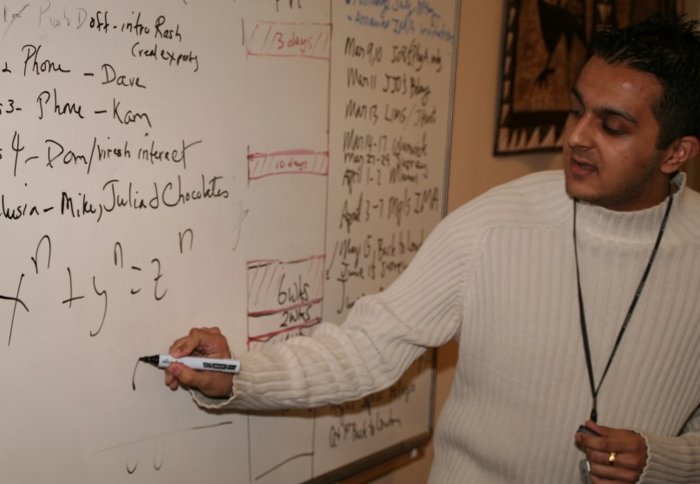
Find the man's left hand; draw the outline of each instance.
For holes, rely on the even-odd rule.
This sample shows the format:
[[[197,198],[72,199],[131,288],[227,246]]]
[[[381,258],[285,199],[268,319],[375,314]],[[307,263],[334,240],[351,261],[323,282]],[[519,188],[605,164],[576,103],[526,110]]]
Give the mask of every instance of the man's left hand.
[[[585,425],[600,435],[596,436],[581,432],[577,432],[575,436],[576,445],[584,451],[589,462],[591,480],[592,484],[637,483],[646,465],[648,457],[646,443],[642,436],[630,430],[612,428],[598,425],[589,420]]]

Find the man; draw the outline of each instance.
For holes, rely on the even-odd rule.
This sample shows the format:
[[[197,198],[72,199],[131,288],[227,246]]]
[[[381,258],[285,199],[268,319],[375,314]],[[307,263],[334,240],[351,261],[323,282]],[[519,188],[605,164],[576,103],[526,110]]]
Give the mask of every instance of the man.
[[[537,173],[495,188],[449,215],[434,231],[404,273],[384,292],[359,300],[343,326],[324,323],[312,335],[241,356],[242,371],[233,384],[230,376],[194,371],[177,364],[168,368],[165,383],[174,389],[183,384],[200,391],[193,394],[204,407],[272,409],[314,406],[354,399],[391,385],[423,350],[457,338],[460,346],[455,381],[440,416],[435,435],[435,459],[430,478],[432,483],[581,483],[580,467],[593,483],[646,482],[700,482],[700,222],[700,195],[686,187],[680,168],[700,151],[700,35],[695,22],[656,18],[626,29],[601,33],[594,44],[592,56],[572,90],[572,109],[566,125],[563,172]],[[227,342],[217,329],[195,329],[172,345],[172,355],[230,356]]]

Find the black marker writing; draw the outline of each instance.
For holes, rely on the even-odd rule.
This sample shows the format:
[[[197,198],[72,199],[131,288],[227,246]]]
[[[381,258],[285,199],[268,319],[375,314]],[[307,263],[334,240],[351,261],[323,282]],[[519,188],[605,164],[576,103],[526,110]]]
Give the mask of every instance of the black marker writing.
[[[73,286],[72,273],[70,267],[67,268],[67,269],[69,281],[69,297],[61,302],[64,304],[68,303],[68,308],[72,307],[72,302],[78,300],[80,300],[84,298],[84,296],[73,296]]]
[[[9,300],[14,302],[14,304],[11,322],[8,340],[8,347],[11,344],[14,325],[16,314],[17,305],[20,304],[24,308],[26,312],[29,312],[29,308],[27,306],[19,297],[21,286],[25,275],[21,274],[17,290],[15,297],[11,297],[0,295],[0,300]]]
[[[47,106],[52,105],[53,109],[48,111],[60,116],[76,116],[81,119],[85,119],[82,110],[82,105],[74,102],[68,102],[62,103],[59,99],[57,90],[55,88],[50,91],[46,90],[41,92],[36,98],[36,102],[39,108],[39,114],[38,119],[43,121],[45,114],[44,107]]]
[[[161,269],[161,263],[159,259],[155,258],[150,261],[156,266],[156,275],[153,281],[155,282],[154,287],[154,297],[157,302],[163,299],[167,293],[167,289],[162,292],[159,291],[159,284],[160,280],[163,276]]]
[[[108,300],[107,291],[105,290],[100,291],[97,287],[96,282],[96,278],[97,277],[93,276],[93,286],[95,293],[99,296],[104,296],[104,309],[101,322],[98,329],[94,332],[90,330],[90,336],[93,337],[98,335],[102,329],[104,324],[107,312],[108,306]]]
[[[60,63],[45,59],[43,60],[39,58],[39,54],[42,47],[41,45],[37,46],[30,44],[26,44],[22,48],[25,54],[24,67],[23,75],[27,77],[28,71],[36,75],[56,73],[71,73],[70,69],[63,67]]]
[[[194,240],[194,231],[188,228],[183,232],[179,232],[179,249],[181,254],[184,253],[184,242],[186,236],[189,240],[189,245],[188,249],[192,251]]]
[[[50,268],[52,247],[51,239],[48,235],[44,235],[40,240],[37,246],[34,257],[31,257],[31,260],[34,265],[36,274],[39,274],[39,266],[38,262],[39,258],[39,252],[45,241],[47,246],[46,268],[48,269]]]
[[[135,391],[136,389],[135,381],[136,371],[138,367],[141,360],[140,359],[138,357],[133,371],[132,378],[132,390]]]

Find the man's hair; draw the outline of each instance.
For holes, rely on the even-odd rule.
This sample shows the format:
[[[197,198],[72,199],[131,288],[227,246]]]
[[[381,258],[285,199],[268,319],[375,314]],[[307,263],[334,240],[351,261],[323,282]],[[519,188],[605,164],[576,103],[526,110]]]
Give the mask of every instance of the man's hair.
[[[612,29],[601,30],[594,35],[591,47],[592,54],[601,58],[610,64],[625,65],[643,72],[653,74],[663,86],[663,94],[658,105],[653,107],[654,114],[660,126],[660,132],[656,147],[663,149],[669,146],[671,142],[683,136],[691,135],[700,139],[700,33],[697,29],[699,20],[687,20],[684,16],[670,15],[656,15],[643,21],[618,30]]]

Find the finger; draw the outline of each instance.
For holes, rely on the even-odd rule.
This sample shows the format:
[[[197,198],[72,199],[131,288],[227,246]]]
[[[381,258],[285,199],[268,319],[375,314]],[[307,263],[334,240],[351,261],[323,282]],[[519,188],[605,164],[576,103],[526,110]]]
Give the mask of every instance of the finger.
[[[172,391],[176,391],[180,386],[178,381],[177,380],[173,380],[167,385]]]
[[[622,481],[606,479],[604,478],[600,478],[593,476],[591,476],[591,484],[627,484]]]
[[[602,464],[594,462],[590,462],[590,474],[592,478],[592,482],[608,482],[631,483],[637,483],[640,474],[632,469],[620,467],[616,464],[612,466],[608,463]]]
[[[175,377],[166,370],[165,373],[165,383],[170,389],[174,391],[175,390],[179,387],[179,383]]]
[[[184,365],[176,363],[171,363],[166,370],[169,373],[183,386],[195,388],[204,394],[211,397],[223,397],[230,396],[232,388],[233,380],[232,375],[223,373],[204,371],[197,371],[189,368]]]
[[[167,367],[165,369],[165,373],[171,378],[170,383],[171,388],[173,388],[173,384],[180,386],[190,386],[196,379],[195,371],[179,363],[172,363]]]
[[[589,462],[597,464],[604,467],[625,467],[625,461],[626,457],[623,453],[615,452],[603,452],[589,449],[586,453]]]
[[[187,336],[180,338],[173,342],[169,349],[169,354],[177,358],[178,357],[185,356],[189,355],[196,349],[198,342],[192,338],[192,336],[188,334]]]
[[[630,467],[644,466],[647,457],[646,444],[644,440],[640,435],[630,431],[624,431],[613,437],[605,437],[577,436],[577,442],[579,440],[584,451],[595,459],[596,455],[601,456],[601,463],[605,463],[611,452],[616,452],[616,463]]]
[[[591,475],[590,480],[591,478],[591,484],[622,484],[618,481],[613,480],[596,477]]]
[[[585,424],[585,426],[590,429],[593,437],[598,437],[598,439],[590,439],[591,442],[596,443],[600,446],[606,446],[611,442],[624,438],[629,431],[617,428],[614,428],[601,425],[589,420]],[[609,451],[613,449],[608,449],[607,448],[600,448],[599,450]],[[623,449],[615,449],[613,450],[625,450]]]
[[[210,327],[208,328],[203,328],[195,329],[194,332],[199,338],[200,343],[196,350],[199,356],[215,357],[219,358],[223,357],[226,358],[231,356],[227,341],[218,327]]]
[[[588,449],[586,455],[589,462],[591,475],[603,479],[622,482],[637,482],[644,466],[640,464],[639,460],[636,454],[623,452],[602,452]]]
[[[596,436],[583,433],[577,434],[577,442],[581,442],[586,448],[592,449],[607,453],[614,451],[619,452],[642,453],[646,451],[646,444],[643,438],[636,432],[625,429],[612,428],[598,425],[590,421],[585,425],[600,435]]]
[[[192,328],[189,332],[187,336],[180,338],[173,343],[170,348],[170,354],[176,358],[189,355],[196,354],[200,348],[206,344],[206,341],[211,335],[216,334],[211,332],[206,329]]]

